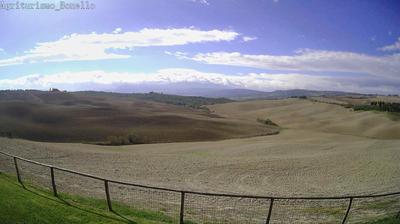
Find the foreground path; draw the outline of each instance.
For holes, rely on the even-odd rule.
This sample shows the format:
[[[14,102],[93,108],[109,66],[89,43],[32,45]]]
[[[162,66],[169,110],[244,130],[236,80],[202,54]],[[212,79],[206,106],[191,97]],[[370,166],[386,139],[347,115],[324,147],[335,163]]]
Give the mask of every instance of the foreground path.
[[[49,143],[41,143],[22,140],[0,138],[0,150],[38,161],[119,180],[129,181],[160,186],[203,191],[241,193],[282,196],[297,195],[339,195],[355,193],[376,193],[392,191],[398,191],[400,184],[400,140],[383,140],[335,134],[296,130],[284,130],[280,135],[210,142],[201,142],[140,145],[117,147],[107,147],[81,144]]]

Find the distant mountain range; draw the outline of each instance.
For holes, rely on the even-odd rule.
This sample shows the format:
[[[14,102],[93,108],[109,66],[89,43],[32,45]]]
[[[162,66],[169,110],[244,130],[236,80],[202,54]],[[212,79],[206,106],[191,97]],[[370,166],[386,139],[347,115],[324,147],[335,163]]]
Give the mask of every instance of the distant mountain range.
[[[269,92],[249,89],[236,89],[213,85],[191,85],[189,88],[187,85],[179,84],[173,85],[135,85],[121,86],[111,89],[105,89],[101,91],[84,91],[76,90],[76,92],[95,92],[129,94],[134,93],[139,94],[135,97],[148,97],[161,96],[156,94],[150,95],[146,95],[145,93],[161,93],[167,95],[175,95],[173,99],[177,99],[177,96],[205,97],[210,98],[226,98],[232,100],[242,100],[265,99],[279,99],[291,97],[299,97],[304,96],[308,97],[327,96],[368,96],[368,94],[364,94],[338,91],[322,91],[301,89],[279,90]],[[13,97],[18,97],[18,92],[14,92]],[[197,99],[193,98],[196,102],[201,100],[201,98]],[[26,97],[27,97],[27,93],[20,95]],[[139,95],[141,94],[145,94],[144,96]]]
[[[366,94],[353,93],[349,92],[331,91],[320,91],[299,89],[287,90],[279,90],[268,92],[246,89],[222,89],[220,90],[210,90],[206,92],[192,92],[192,94],[196,94],[200,96],[206,97],[217,98],[226,98],[234,100],[239,100],[262,99],[279,99],[291,97],[299,97],[304,96],[308,97],[325,96],[362,96]]]
[[[226,98],[234,100],[266,99],[279,99],[291,97],[307,96],[309,97],[314,96],[341,96],[345,95],[356,96],[362,96],[366,94],[337,91],[322,91],[301,89],[281,90],[271,91],[271,92],[248,89],[234,88],[230,88],[225,86],[209,84],[200,84],[176,83],[165,85],[156,84],[146,85],[148,84],[135,85],[119,86],[114,89],[105,90],[106,92],[139,93],[143,93],[154,92],[174,95],[189,96],[197,96],[213,98]]]
[[[278,99],[290,97],[307,96],[337,96],[346,95],[361,96],[365,94],[337,91],[321,91],[301,89],[282,90],[278,90],[270,92],[250,89],[237,88],[230,86],[219,85],[210,83],[177,82],[179,83],[171,83],[167,84],[159,83],[151,83],[129,84],[113,85],[112,87],[106,86],[97,86],[85,85],[75,86],[75,88],[69,88],[66,86],[54,86],[54,87],[71,91],[79,91],[92,90],[105,92],[124,93],[147,93],[152,92],[172,95],[189,96],[197,96],[213,98],[227,98],[235,100],[262,99]]]

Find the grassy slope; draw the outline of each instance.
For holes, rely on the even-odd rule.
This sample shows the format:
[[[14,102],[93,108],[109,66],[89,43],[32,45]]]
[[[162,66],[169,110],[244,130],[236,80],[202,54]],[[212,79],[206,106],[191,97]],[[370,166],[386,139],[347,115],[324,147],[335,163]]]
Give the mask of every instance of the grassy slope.
[[[43,224],[47,223],[51,224],[64,223],[105,223],[117,224],[132,223],[144,224],[167,223],[172,223],[170,218],[158,213],[142,212],[132,210],[122,205],[113,204],[114,209],[120,213],[108,212],[103,200],[91,199],[68,195],[62,195],[62,199],[56,198],[47,192],[29,187],[26,189],[22,188],[14,179],[0,173],[0,218],[2,224],[16,224],[20,223],[29,224]]]
[[[15,179],[4,174],[0,174],[0,218],[2,224],[16,224],[20,223],[29,224],[42,224],[47,223],[51,224],[64,223],[95,223],[100,224],[104,223],[119,224],[146,224],[169,223],[175,223],[171,218],[159,213],[152,212],[136,211],[121,204],[113,203],[113,209],[119,212],[108,212],[104,200],[86,198],[82,197],[63,194],[58,198],[53,197],[50,192],[30,187],[25,188],[21,187]],[[396,224],[400,223],[399,219],[390,217],[381,220],[370,222],[364,224]]]
[[[386,218],[384,219],[368,223],[366,224],[398,224],[400,223],[400,219],[396,218]]]

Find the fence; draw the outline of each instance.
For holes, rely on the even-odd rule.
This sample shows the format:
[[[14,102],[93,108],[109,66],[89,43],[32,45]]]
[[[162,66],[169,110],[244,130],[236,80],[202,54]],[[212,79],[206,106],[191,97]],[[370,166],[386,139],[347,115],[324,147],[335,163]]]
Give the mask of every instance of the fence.
[[[396,216],[400,219],[400,192],[372,195],[360,195],[333,197],[279,197],[244,195],[207,193],[163,188],[111,180],[93,175],[41,163],[5,153],[0,151],[0,172],[10,173],[15,172],[18,180],[21,184],[26,181],[50,190],[56,197],[60,197],[59,192],[72,193],[95,198],[103,199],[108,210],[116,212],[119,208],[119,204],[127,205],[137,210],[150,211],[165,215],[165,221],[171,223],[267,223],[357,223],[382,218],[386,216]]]

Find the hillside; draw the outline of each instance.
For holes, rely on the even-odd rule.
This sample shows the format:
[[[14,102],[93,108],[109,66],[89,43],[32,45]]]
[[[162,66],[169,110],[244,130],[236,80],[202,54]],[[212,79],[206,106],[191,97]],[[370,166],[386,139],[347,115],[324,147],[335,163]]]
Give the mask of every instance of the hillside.
[[[0,173],[0,205],[2,209],[0,211],[1,223],[6,224],[17,223],[32,224],[55,223],[61,223],[76,224],[85,223],[108,224],[130,224],[134,223],[141,224],[149,224],[172,223],[172,218],[153,212],[136,211],[129,207],[121,204],[113,204],[123,215],[110,212],[107,211],[104,200],[95,199],[88,197],[83,197],[75,195],[62,194],[62,198],[55,197],[49,192],[36,186],[34,187],[27,186],[23,187],[12,177]]]
[[[284,90],[279,90],[268,92],[246,89],[221,89],[219,90],[211,90],[207,92],[201,94],[202,96],[211,97],[220,97],[232,99],[237,100],[241,100],[264,99],[282,99],[292,97],[300,97],[302,96],[311,97],[328,96],[326,97],[345,96],[365,96],[367,95],[356,93],[343,92],[337,91],[321,91],[300,89]]]
[[[261,100],[256,101],[240,102],[208,106],[213,110],[220,115],[238,119],[249,120],[260,118],[268,118],[284,128],[322,132],[384,139],[400,139],[400,122],[384,113],[380,112],[366,111],[355,111],[351,108],[347,108],[343,106],[349,103],[358,104],[377,99],[375,98],[354,98],[333,97],[329,98],[316,98],[312,98],[312,100],[306,99]],[[378,97],[378,99],[385,99],[385,97]]]
[[[37,186],[30,186],[25,183],[23,188],[17,181],[16,178],[4,174],[0,174],[0,200],[2,223],[18,223],[31,224],[54,223],[61,223],[78,224],[82,223],[111,224],[157,224],[176,223],[176,216],[169,216],[159,212],[139,210],[122,203],[113,203],[113,208],[115,211],[109,212],[105,200],[63,193],[58,197],[54,197],[49,191]],[[364,224],[393,224],[398,223],[398,219],[394,216],[389,216],[374,221],[369,221]],[[195,223],[188,220],[187,223]],[[331,209],[335,212],[335,207]]]
[[[23,138],[32,140],[58,142],[78,142],[105,143],[112,141],[116,144],[129,138],[129,142],[122,142],[123,144],[140,143],[174,142],[179,141],[196,141],[213,140],[242,137],[268,134],[275,131],[253,121],[249,122],[224,118],[211,113],[200,106],[231,101],[226,99],[212,99],[201,97],[183,97],[152,93],[148,94],[125,94],[98,92],[74,92],[70,93],[57,91],[50,92],[29,90],[31,91],[0,91],[0,136]]]
[[[117,98],[124,97],[129,98],[129,97],[141,100],[145,100],[181,106],[191,107],[197,109],[198,109],[205,105],[220,104],[224,103],[235,102],[233,100],[221,97],[219,98],[210,98],[198,96],[185,96],[166,94],[154,92],[144,93],[136,93],[128,94],[120,93],[98,92],[89,91],[85,92],[78,92],[79,94],[83,94],[94,97],[99,96],[106,96],[110,97],[112,96]]]
[[[206,192],[280,196],[330,196],[386,193],[399,191],[400,182],[399,123],[390,119],[383,113],[364,111],[359,112],[336,104],[316,102],[306,99],[284,99],[282,100],[264,100],[211,105],[209,116],[224,116],[226,120],[248,125],[274,122],[281,128],[281,133],[277,135],[230,139],[218,141],[142,144],[105,147],[93,144],[40,142],[18,139],[0,138],[1,151],[49,164],[118,180],[153,186]],[[381,218],[398,210],[398,200],[392,205],[377,199],[374,203],[379,205],[384,203],[385,209],[381,209],[377,206],[366,207],[357,200],[350,216],[351,223]],[[79,179],[75,180],[58,175],[57,184],[65,190],[78,193],[88,185]],[[290,210],[290,216],[282,216],[282,223],[306,222],[307,216],[297,210]],[[214,211],[222,207],[232,212],[232,203],[208,203],[207,211]],[[89,185],[103,193],[104,183]],[[21,170],[26,172],[28,166],[21,162]],[[317,202],[319,212],[324,202]],[[341,203],[341,212],[345,209],[346,204]],[[243,125],[236,128],[242,130],[247,127]],[[266,206],[262,205],[263,216]],[[186,107],[177,107],[181,109],[191,109]],[[310,223],[316,223],[314,218]]]

